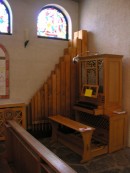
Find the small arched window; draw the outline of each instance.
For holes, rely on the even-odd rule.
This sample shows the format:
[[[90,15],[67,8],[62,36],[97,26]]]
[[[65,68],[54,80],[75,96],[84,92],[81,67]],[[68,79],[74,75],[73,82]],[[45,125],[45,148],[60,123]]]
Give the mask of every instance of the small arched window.
[[[12,30],[11,23],[12,21],[11,20],[12,16],[10,12],[11,12],[9,6],[9,5],[6,0],[0,0],[0,34],[11,34]]]
[[[54,6],[45,6],[40,12],[38,16],[37,23],[37,36],[40,37],[48,38],[61,39],[68,40],[68,22],[66,17],[64,13],[58,8]]]

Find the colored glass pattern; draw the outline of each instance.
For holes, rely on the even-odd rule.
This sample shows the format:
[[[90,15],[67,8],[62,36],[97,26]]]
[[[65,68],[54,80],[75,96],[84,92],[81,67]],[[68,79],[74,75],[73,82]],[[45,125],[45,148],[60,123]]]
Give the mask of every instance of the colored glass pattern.
[[[64,14],[58,9],[54,7],[44,7],[41,11],[38,16],[37,27],[37,35],[43,37],[51,38],[64,39],[68,39],[68,26],[66,18]]]
[[[10,29],[9,22],[9,15],[8,10],[5,4],[1,1],[0,2],[0,33],[9,33],[9,27]]]

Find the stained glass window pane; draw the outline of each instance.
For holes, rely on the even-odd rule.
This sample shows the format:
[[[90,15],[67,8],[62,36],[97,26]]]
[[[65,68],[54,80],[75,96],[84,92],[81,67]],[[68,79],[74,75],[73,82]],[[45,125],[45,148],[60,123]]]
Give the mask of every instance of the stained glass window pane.
[[[8,10],[4,3],[0,1],[0,33],[9,33],[9,27],[10,29],[9,22],[9,15]]]
[[[37,27],[37,34],[38,36],[54,38],[67,39],[68,39],[68,30],[67,32],[68,28],[67,21],[65,15],[58,9],[54,7],[47,7],[43,8],[41,12],[40,12],[38,16]]]

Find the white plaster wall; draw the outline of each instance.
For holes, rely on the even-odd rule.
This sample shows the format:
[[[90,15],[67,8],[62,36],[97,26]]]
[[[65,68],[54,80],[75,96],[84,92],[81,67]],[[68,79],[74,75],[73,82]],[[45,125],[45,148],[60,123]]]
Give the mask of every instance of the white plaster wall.
[[[80,4],[80,29],[88,30],[88,46],[90,51],[97,51],[101,53],[107,53],[120,54],[124,56],[123,61],[123,105],[124,109],[128,111],[128,115],[130,118],[130,0],[82,0]],[[129,147],[130,145],[130,128],[129,130]],[[130,121],[129,119],[129,123],[130,125]]]
[[[0,50],[0,57],[5,57],[5,53],[1,47]]]
[[[10,99],[1,99],[0,104],[10,103],[14,103],[23,102],[28,103],[29,100],[40,87],[51,73],[56,63],[59,62],[59,57],[63,56],[63,50],[68,47],[68,42],[66,41],[37,38],[36,33],[36,26],[37,16],[39,12],[44,5],[51,4],[57,4],[61,6],[66,9],[70,16],[72,21],[72,33],[78,30],[78,3],[68,0],[43,0],[8,0],[12,10],[13,14],[13,35],[0,35],[0,44],[3,44],[7,50],[9,54],[10,62]],[[24,49],[24,31],[27,29],[29,32],[29,37],[30,41],[27,47]]]

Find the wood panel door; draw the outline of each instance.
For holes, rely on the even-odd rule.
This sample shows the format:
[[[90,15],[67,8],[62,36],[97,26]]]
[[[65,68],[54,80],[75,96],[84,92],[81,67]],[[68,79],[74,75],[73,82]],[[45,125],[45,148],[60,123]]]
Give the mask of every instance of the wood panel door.
[[[110,117],[109,135],[109,153],[110,153],[114,151],[116,151],[126,146],[127,144],[127,114],[119,114],[121,115],[116,114],[111,116]]]

